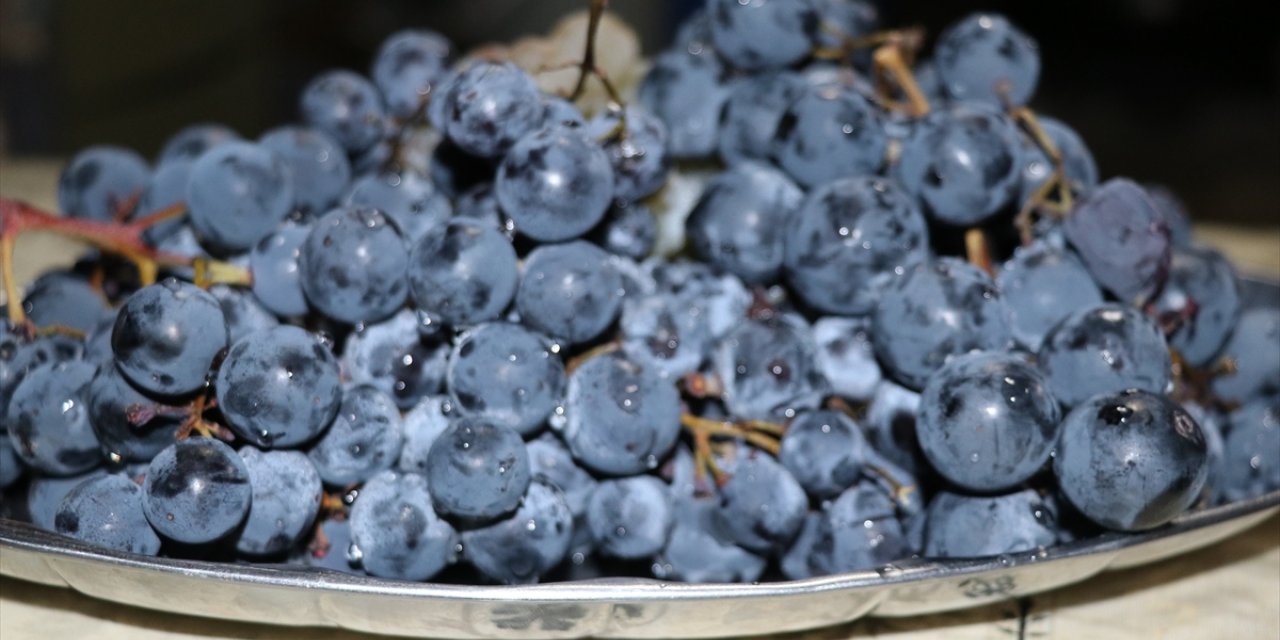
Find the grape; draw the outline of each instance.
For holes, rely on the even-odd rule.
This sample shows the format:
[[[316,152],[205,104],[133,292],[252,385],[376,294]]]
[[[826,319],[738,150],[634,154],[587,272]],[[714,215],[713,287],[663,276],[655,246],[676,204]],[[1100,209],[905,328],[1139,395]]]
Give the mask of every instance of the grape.
[[[939,368],[948,357],[974,350],[1000,350],[1010,342],[1009,310],[999,290],[987,275],[975,267],[953,258],[939,258],[932,262],[917,264],[883,290],[879,306],[874,310],[873,323],[876,350],[884,367],[901,383],[913,389],[922,388],[929,374]]]
[[[528,255],[515,296],[515,304],[524,324],[572,344],[581,344],[598,336],[612,325],[621,307],[622,285],[620,275],[612,268],[609,255],[594,245],[583,240],[561,244],[540,246]]]
[[[817,44],[822,47],[839,47],[843,45],[843,39],[865,37],[875,32],[879,25],[879,12],[874,3],[862,0],[818,0],[817,6],[822,24],[815,36]]]
[[[142,489],[142,504],[147,520],[156,531],[167,538],[186,544],[201,544],[220,539],[238,527],[249,512],[252,496],[248,469],[239,455],[226,444],[212,438],[195,438],[176,442],[162,451],[150,462]]]
[[[394,402],[384,393],[370,386],[351,386],[345,391],[337,415],[325,433],[310,448],[307,455],[325,484],[337,487],[344,487],[363,482],[380,472],[391,468],[398,461],[403,441],[403,428],[400,414]]]
[[[244,446],[238,453],[247,471],[251,492],[251,502],[249,512],[236,541],[236,548],[239,553],[254,556],[267,556],[282,553],[294,546],[311,528],[319,511],[322,495],[321,479],[313,465],[303,453],[294,451],[261,451],[251,446]]]
[[[600,141],[610,161],[614,180],[613,197],[624,201],[637,201],[654,194],[665,184],[671,161],[666,154],[667,130],[665,124],[655,116],[638,107],[622,111],[606,111],[596,115],[586,128],[586,133]]]
[[[752,450],[734,465],[730,479],[721,487],[719,505],[716,516],[720,525],[731,539],[744,548],[761,553],[777,550],[789,543],[799,530],[808,507],[808,500],[803,489],[793,476],[771,456],[756,450]]]
[[[559,488],[539,478],[533,480],[518,510],[511,516],[488,526],[464,532],[461,537],[466,559],[486,578],[504,584],[531,583],[560,563],[567,554],[573,533],[573,517]]]
[[[294,187],[294,208],[306,214],[320,214],[337,202],[351,176],[351,167],[344,150],[333,138],[319,130],[296,126],[285,126],[268,131],[258,140],[261,146],[275,153],[290,173]]]
[[[860,482],[842,493],[833,501],[824,506],[825,534],[830,538],[829,573],[840,573],[878,567],[909,556],[912,551],[908,543],[894,503],[884,491],[868,482]],[[817,548],[822,549],[827,546],[819,544]]]
[[[348,558],[348,553],[351,546],[351,521],[347,519],[329,519],[321,522],[317,532],[322,533],[324,542],[319,542],[320,534],[301,554],[301,562],[307,566],[358,575],[365,575],[363,568],[353,567]]]
[[[457,196],[454,205],[454,214],[456,218],[466,218],[481,223],[488,228],[503,229],[503,216],[491,183],[482,183],[474,186]]]
[[[798,183],[809,188],[843,177],[875,173],[884,163],[887,140],[881,116],[868,100],[854,90],[837,85],[808,87],[792,101],[778,121],[774,141],[774,154],[780,166]]]
[[[1206,442],[1198,425],[1183,409],[1165,397],[1145,391],[1131,389],[1115,394],[1099,394],[1078,405],[1064,420],[1053,466],[1062,491],[1074,506],[1092,521],[1110,529],[1133,531],[1149,529],[1165,523],[1186,509],[1200,494],[1207,477],[1208,457]]]
[[[1224,473],[1225,442],[1223,425],[1227,422],[1227,416],[1215,408],[1207,407],[1195,401],[1183,401],[1182,407],[1200,427],[1205,440],[1208,459],[1208,467],[1207,480],[1201,495],[1207,500],[1217,501],[1223,493]]]
[[[1037,43],[1002,15],[977,13],[970,15],[946,29],[939,37],[934,56],[941,77],[950,96],[957,100],[974,100],[1000,107],[1007,103],[1018,106],[1027,104],[1035,91],[1040,72],[1040,57]]]
[[[533,477],[542,477],[562,490],[566,503],[577,520],[581,520],[586,514],[588,502],[599,484],[593,476],[576,463],[567,447],[555,435],[545,432],[539,436],[527,442],[526,447],[530,463],[530,472]]]
[[[86,335],[83,345],[83,359],[91,363],[99,365],[111,364],[114,356],[111,347],[111,338],[118,313],[118,309],[111,309],[106,312]],[[3,404],[0,404],[0,411],[3,411]],[[0,349],[4,348],[2,342],[0,342]]]
[[[449,87],[444,115],[447,121],[443,129],[450,140],[467,153],[488,158],[495,158],[504,154],[519,140],[542,125],[544,114],[536,84],[525,72],[511,63],[477,62],[459,72]]]
[[[676,504],[672,528],[665,547],[654,564],[655,576],[660,579],[671,579],[697,583],[738,582],[753,582],[760,578],[766,566],[766,559],[732,543],[716,519],[716,502],[709,500],[680,499]]]
[[[213,361],[228,344],[228,328],[221,307],[214,297],[193,285],[170,278],[162,282],[142,288],[129,297],[120,310],[112,333],[112,347],[117,365],[130,381],[145,391],[161,395],[174,396],[192,392],[204,386],[207,374]]]
[[[622,347],[628,358],[644,367],[651,368],[671,377],[678,377],[697,370],[710,350],[711,342],[703,308],[689,306],[688,301],[674,294],[656,293],[642,297],[630,296],[624,298],[620,321],[620,327],[623,338]]]
[[[200,123],[187,126],[176,133],[165,142],[157,158],[157,167],[162,167],[173,162],[192,161],[214,146],[227,142],[239,141],[241,137],[235,131],[224,125],[213,123]]]
[[[431,447],[427,460],[427,477],[434,507],[440,513],[474,521],[493,520],[516,509],[530,482],[529,458],[519,433],[512,429],[472,417],[462,417],[455,421],[438,436]]]
[[[98,546],[118,551],[154,556],[158,554],[161,542],[144,516],[142,508],[141,489],[129,479],[120,475],[105,475],[84,482],[68,493],[56,515],[55,526],[58,533]]]
[[[902,270],[914,263],[926,260],[929,256],[928,233],[923,215],[909,197],[894,182],[876,177],[849,177],[813,189],[795,214],[785,242],[785,263],[787,280],[806,303],[828,313],[863,315],[874,310],[880,291]]]
[[[108,362],[99,368],[84,393],[86,409],[99,445],[110,460],[131,462],[148,462],[159,452],[174,441],[184,417],[178,408],[148,397],[129,382],[117,367]]]
[[[66,336],[52,335],[27,342],[6,330],[0,330],[0,415],[7,415],[8,407],[18,384],[29,371],[44,364],[70,361],[80,359],[84,353],[84,344]]]
[[[917,431],[919,442],[925,455],[940,474],[961,487],[975,492],[993,492],[1011,489],[1039,471],[1049,459],[1057,439],[1061,414],[1057,401],[1049,391],[1045,377],[1029,363],[1015,355],[977,352],[954,357],[930,376],[922,394]]]
[[[242,438],[259,447],[295,447],[314,438],[333,420],[341,400],[338,364],[333,355],[316,337],[297,327],[282,325],[271,329],[252,334],[232,345],[218,372],[215,386],[219,408],[230,427]]]
[[[927,468],[917,439],[917,423],[920,394],[887,380],[883,380],[876,388],[862,423],[867,441],[875,450],[893,464],[914,475],[921,475]]]
[[[882,381],[882,374],[876,359],[870,333],[870,321],[864,318],[833,317],[821,317],[813,324],[813,335],[816,347],[815,363],[834,393],[853,400],[869,400]]]
[[[676,295],[691,311],[695,311],[705,317],[706,326],[712,337],[719,338],[741,323],[753,302],[752,295],[738,278],[729,274],[718,273],[707,265],[694,262],[680,262],[666,263],[656,262],[651,264],[650,272],[659,289]]]
[[[409,260],[408,249],[396,224],[378,209],[349,207],[334,209],[320,218],[300,248],[299,263],[300,283],[310,305],[330,318],[349,323],[378,321],[391,315],[403,304],[407,296],[407,267]]]
[[[92,331],[107,313],[102,293],[95,287],[73,275],[53,272],[39,277],[28,289],[22,301],[23,310],[27,317],[37,328],[66,328],[85,333]]]
[[[293,207],[296,187],[290,171],[280,157],[262,145],[244,142],[226,142],[210,149],[197,158],[191,168],[186,194],[186,201],[190,223],[204,245],[217,252],[238,252],[247,250],[269,233],[286,217]]]
[[[24,463],[34,469],[53,475],[71,475],[80,473],[100,464],[102,458],[98,441],[92,428],[85,401],[86,389],[94,376],[95,366],[82,361],[43,364],[30,370],[17,385],[9,402],[5,422],[17,454]]]
[[[278,319],[264,307],[247,291],[226,285],[213,285],[208,290],[209,294],[218,302],[226,322],[229,342],[234,342],[251,333],[271,328],[279,324]]]
[[[790,545],[780,558],[779,567],[785,578],[791,580],[802,580],[824,575],[830,572],[828,548],[831,542],[828,537],[829,527],[821,511],[810,511],[805,516],[799,532]]]
[[[444,370],[449,350],[445,344],[432,340],[423,339],[420,334],[417,313],[405,308],[383,322],[363,326],[348,336],[341,359],[345,372],[353,383],[372,386],[392,398],[400,409],[411,409],[424,395],[438,393],[443,387]]]
[[[1022,161],[1022,143],[1014,123],[996,108],[970,103],[930,113],[904,142],[895,175],[907,191],[916,194],[927,207],[928,212],[940,221],[951,225],[972,226],[983,222],[1010,202],[1019,186]]]
[[[303,119],[307,124],[328,134],[350,153],[358,152],[373,146],[384,134],[386,114],[378,91],[367,79],[356,73],[344,70],[330,70],[316,77],[304,88],[300,100],[300,108]]]
[[[1240,312],[1240,299],[1235,272],[1228,260],[1216,251],[1196,248],[1174,250],[1167,282],[1154,302],[1159,313],[1184,317],[1175,323],[1176,329],[1168,336],[1169,344],[1191,365],[1197,367],[1209,365],[1222,348],[1236,325]]]
[[[4,489],[14,484],[24,473],[24,467],[14,448],[12,439],[7,431],[0,431],[0,489]]]
[[[402,419],[403,441],[396,467],[400,471],[426,474],[429,452],[435,441],[450,425],[452,408],[447,397],[429,395],[421,398],[416,405],[404,414]]]
[[[637,89],[636,101],[665,124],[668,134],[667,152],[673,159],[687,159],[708,156],[716,150],[719,134],[719,123],[721,111],[730,91],[721,81],[724,69],[713,54],[698,55],[691,46],[688,52],[667,52],[656,56],[649,70]]]
[[[511,242],[494,227],[479,221],[457,219],[429,231],[417,239],[411,253],[408,270],[410,293],[419,310],[437,322],[458,326],[498,319],[515,295],[518,283],[517,256]]]
[[[194,158],[188,159],[184,158],[165,162],[159,165],[151,175],[130,220],[137,220],[176,205],[185,204],[190,176]],[[183,215],[150,226],[142,233],[145,240],[154,245],[176,233],[188,221],[184,211]]]
[[[389,115],[403,120],[411,118],[420,113],[428,100],[436,98],[434,90],[438,88],[446,73],[452,46],[444,36],[429,30],[404,30],[392,34],[383,42],[374,59],[370,75],[383,96]]]
[[[811,52],[819,27],[819,16],[817,4],[810,0],[758,0],[746,3],[735,0],[709,0],[707,7],[712,42],[723,58],[736,68],[750,70],[785,67],[803,59]]]
[[[405,171],[400,173],[388,172],[369,174],[361,177],[351,184],[344,199],[345,206],[352,207],[376,208],[395,221],[403,236],[410,241],[414,241],[442,226],[452,214],[452,207],[444,194],[437,190],[427,178],[413,171]]]
[[[1006,300],[1010,313],[1012,334],[1019,343],[1031,349],[1038,349],[1047,333],[1066,316],[1079,309],[1097,306],[1103,302],[1102,294],[1083,265],[1075,255],[1067,250],[1056,248],[1044,241],[1038,241],[1030,245],[1018,248],[996,276],[996,283]]]
[[[1152,321],[1134,309],[1109,303],[1079,310],[1067,317],[1048,334],[1038,353],[1038,360],[1054,396],[1068,406],[1074,406],[1096,394],[1135,388],[1155,393],[1165,393],[1171,378],[1171,359],[1163,336]]]
[[[1087,193],[1098,184],[1098,172],[1093,156],[1079,135],[1062,121],[1040,115],[1037,120],[1039,126],[1053,143],[1061,154],[1066,176],[1075,191]],[[1048,179],[1055,169],[1052,161],[1036,143],[1028,140],[1024,145],[1021,178],[1021,192],[1019,202],[1025,204]]]
[[[837,496],[856,481],[866,457],[868,445],[857,423],[838,411],[819,410],[801,413],[789,425],[782,439],[779,460],[808,494],[817,499],[825,499]]]
[[[56,532],[56,517],[66,496],[73,490],[87,481],[108,475],[103,467],[97,467],[81,474],[65,477],[38,475],[31,476],[26,493],[26,505],[32,524],[44,530]]]
[[[720,157],[725,163],[731,165],[741,161],[765,161],[772,157],[775,133],[786,109],[808,88],[803,78],[792,72],[782,71],[738,78],[730,86],[730,92],[726,100],[718,136],[718,149]]]
[[[1227,501],[1245,500],[1280,489],[1280,463],[1274,455],[1280,448],[1280,398],[1258,398],[1236,410],[1230,417],[1230,428],[1225,439],[1221,469],[1221,493]]]
[[[1170,231],[1162,216],[1139,185],[1123,178],[1114,178],[1101,184],[1079,203],[1064,223],[1063,228],[1067,239],[1077,251],[1086,267],[1099,285],[1126,302],[1148,299],[1164,285],[1171,257]]]
[[[592,494],[586,509],[586,522],[602,554],[625,559],[641,559],[651,556],[664,548],[673,523],[673,515],[666,486],[656,477],[641,475],[632,477],[600,482]]]
[[[446,384],[455,407],[464,415],[472,415],[514,429],[522,435],[529,435],[541,428],[559,401],[564,387],[564,369],[559,357],[552,352],[550,343],[544,338],[517,325],[505,323],[490,323],[481,325],[461,336],[455,345],[446,370]]]
[[[67,216],[107,222],[118,219],[131,212],[134,198],[142,193],[150,179],[150,169],[143,158],[131,150],[112,146],[95,146],[83,150],[76,154],[60,174],[57,187],[58,208]]]
[[[564,98],[554,95],[543,94],[540,96],[544,111],[542,127],[562,126],[571,128],[586,126],[587,122],[583,114],[575,104]]]
[[[535,240],[549,242],[568,240],[585,234],[602,219],[611,201],[615,188],[614,174],[608,153],[582,130],[565,127],[549,127],[520,138],[505,156],[498,168],[494,184],[494,193],[503,210],[510,218],[519,232]]]
[[[250,254],[250,267],[253,274],[252,290],[258,302],[274,313],[283,316],[299,316],[307,313],[308,307],[300,282],[298,268],[301,247],[312,230],[313,226],[292,221],[287,221],[272,233],[262,238],[253,248]]]
[[[938,493],[929,504],[924,552],[926,556],[937,558],[966,558],[1016,553],[1051,546],[1056,542],[1056,516],[1052,507],[1033,490],[1028,489],[1003,495],[991,496],[969,496],[947,492]]]
[[[592,240],[602,248],[611,253],[636,260],[640,260],[652,254],[656,243],[658,231],[656,218],[649,206],[643,203],[635,203],[615,201],[606,213],[605,217],[592,233]]]
[[[453,527],[438,516],[431,506],[427,479],[418,474],[384,471],[369,480],[362,489],[351,510],[350,518],[351,554],[370,575],[405,580],[426,580],[434,576],[453,561],[458,537]]]
[[[1258,307],[1243,310],[1232,334],[1221,353],[1235,364],[1235,373],[1226,374],[1213,378],[1212,391],[1224,399],[1239,402],[1258,396],[1280,393],[1280,369],[1275,366],[1280,360],[1280,309],[1273,307]]]
[[[798,316],[785,315],[769,320],[748,320],[741,323],[722,338],[712,356],[713,369],[724,388],[723,402],[731,414],[738,418],[752,420],[774,420],[791,417],[800,410],[816,408],[826,391],[824,378],[814,363],[815,348],[810,330]]]
[[[602,474],[615,475],[632,475],[656,468],[659,462],[672,448],[680,433],[680,397],[673,383],[655,370],[643,367],[623,357],[611,354],[593,357],[582,364],[570,375],[564,400],[565,424],[562,435],[573,456],[585,466]]]
[[[1147,184],[1144,188],[1149,199],[1160,213],[1170,231],[1170,236],[1174,247],[1181,248],[1187,248],[1192,246],[1192,225],[1190,216],[1185,205],[1172,190],[1165,186],[1156,184]]]
[[[801,204],[804,193],[781,172],[762,164],[740,163],[714,178],[708,184],[686,222],[689,243],[700,258],[714,266],[736,275],[749,284],[769,282],[776,279],[783,265],[787,229],[795,211]]]

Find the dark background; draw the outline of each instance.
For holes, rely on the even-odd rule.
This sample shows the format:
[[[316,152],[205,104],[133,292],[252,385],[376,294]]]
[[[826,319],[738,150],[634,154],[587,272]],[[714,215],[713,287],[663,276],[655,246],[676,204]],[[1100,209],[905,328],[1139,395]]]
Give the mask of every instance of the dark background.
[[[463,49],[488,41],[508,41],[520,35],[545,32],[562,14],[586,6],[586,0],[473,0],[469,1],[351,0],[222,0],[201,2],[166,0],[0,0],[0,155],[65,155],[92,143],[126,144],[150,156],[175,129],[194,121],[221,121],[250,136],[295,117],[297,92],[313,74],[335,65],[364,70],[382,38],[401,27],[423,26],[445,33]],[[1074,2],[880,1],[884,25],[923,25],[931,35],[975,9],[1001,11],[1040,41],[1043,63],[1042,80],[1033,107],[1071,123],[1093,150],[1103,175],[1121,175],[1173,185],[1197,219],[1275,226],[1280,216],[1280,3],[1227,0],[1082,0]],[[698,4],[695,0],[613,0],[611,6],[638,30],[647,54],[665,45],[679,16]]]

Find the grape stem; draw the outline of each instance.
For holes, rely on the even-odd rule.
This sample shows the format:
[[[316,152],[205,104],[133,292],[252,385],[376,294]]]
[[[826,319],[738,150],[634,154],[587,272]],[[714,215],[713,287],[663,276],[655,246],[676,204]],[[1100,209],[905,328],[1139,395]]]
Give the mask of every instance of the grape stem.
[[[930,106],[914,77],[910,67],[916,50],[922,45],[923,31],[916,28],[899,31],[889,31],[854,40],[853,43],[862,46],[876,46],[872,58],[879,82],[877,87],[883,105],[890,110],[900,111],[914,117],[922,117],[930,112]],[[901,92],[906,101],[896,99],[890,95],[889,80]]]
[[[986,232],[981,227],[973,227],[966,230],[964,238],[967,258],[970,263],[981,269],[990,276],[995,277],[995,269]]]
[[[1006,82],[996,88],[1005,104],[1007,112],[1049,159],[1053,169],[1051,176],[1040,185],[1016,215],[1015,222],[1024,245],[1030,244],[1034,237],[1034,213],[1039,213],[1061,218],[1069,214],[1074,205],[1073,190],[1067,175],[1063,154],[1051,138],[1044,130],[1034,112],[1026,106],[1014,106],[1010,99],[1010,88]],[[1057,196],[1056,202],[1050,198],[1056,192]]]
[[[248,285],[251,281],[248,271],[230,264],[200,257],[193,258],[156,250],[144,241],[142,233],[156,224],[178,217],[186,211],[185,203],[176,204],[132,221],[105,222],[80,218],[60,217],[22,201],[0,197],[0,275],[8,308],[8,319],[15,325],[25,324],[26,318],[20,300],[13,268],[13,258],[17,237],[23,232],[36,230],[49,232],[85,242],[103,251],[119,255],[133,263],[138,270],[140,282],[145,286],[155,282],[161,267],[194,267],[196,284],[202,286],[218,283]]]
[[[709,419],[686,413],[681,416],[681,425],[695,437],[695,444],[699,437],[724,437],[744,440],[775,455],[781,451],[779,439],[785,432],[785,426],[765,421],[752,420],[736,422],[728,422]]]
[[[624,104],[616,88],[606,74],[596,63],[596,44],[600,24],[608,4],[608,0],[591,0],[584,53],[581,62],[576,64],[579,70],[579,74],[573,90],[569,93],[569,99],[576,102],[585,94],[587,78],[594,75],[604,89],[610,101],[620,109]]]
[[[621,343],[617,340],[612,340],[593,347],[574,356],[567,361],[565,367],[565,376],[572,374],[578,368],[589,360],[596,357],[616,352],[621,349]]]

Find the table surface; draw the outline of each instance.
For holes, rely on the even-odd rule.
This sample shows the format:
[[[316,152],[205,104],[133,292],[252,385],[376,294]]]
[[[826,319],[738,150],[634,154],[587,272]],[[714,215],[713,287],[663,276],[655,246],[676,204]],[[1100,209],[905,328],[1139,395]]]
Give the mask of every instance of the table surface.
[[[903,619],[873,619],[780,637],[795,640],[826,640],[872,637],[906,640],[929,638],[1179,638],[1196,639],[1229,635],[1235,640],[1280,638],[1280,517],[1274,517],[1247,532],[1203,550],[1144,567],[1106,573],[1083,583],[1033,597],[958,612]],[[38,638],[48,640],[92,638],[106,640],[216,639],[220,638],[289,640],[316,637],[318,630],[277,627],[199,618],[128,607],[93,599],[75,592],[0,577],[0,640]],[[1259,229],[1240,229],[1200,223],[1196,233],[1204,241],[1227,252],[1246,272],[1280,280],[1280,225]],[[0,158],[0,194],[52,209],[59,162],[49,160],[16,160]],[[22,283],[44,269],[68,263],[78,245],[60,238],[34,234],[19,241],[15,271]],[[375,637],[352,632],[323,630],[327,640],[352,640]]]

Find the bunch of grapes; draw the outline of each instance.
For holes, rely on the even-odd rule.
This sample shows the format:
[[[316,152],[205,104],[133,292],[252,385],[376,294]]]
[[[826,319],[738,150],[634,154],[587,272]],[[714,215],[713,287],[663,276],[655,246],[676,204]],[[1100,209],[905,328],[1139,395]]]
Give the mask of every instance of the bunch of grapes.
[[[854,0],[708,0],[630,94],[595,65],[600,0],[595,1],[576,89],[566,96],[540,92],[535,72],[489,55],[458,56],[445,36],[419,29],[393,34],[365,74],[336,69],[313,80],[300,96],[300,121],[249,139],[221,125],[199,124],[176,133],[152,164],[126,148],[94,147],[75,155],[58,183],[59,219],[5,199],[0,237],[9,303],[0,342],[0,479],[5,514],[95,545],[138,554],[307,565],[394,579],[506,584],[633,574],[702,583],[798,578],[871,568],[908,557],[975,557],[1036,549],[1108,531],[1158,528],[1185,510],[1280,490],[1280,308],[1247,298],[1229,261],[1191,240],[1186,214],[1169,194],[1120,177],[1102,181],[1084,141],[1067,125],[1028,108],[1040,75],[1036,42],[1000,15],[973,14],[941,32],[926,58],[922,32],[881,29],[871,5]],[[69,233],[97,246],[71,269],[41,275],[19,299],[10,262],[15,235],[35,227]],[[602,86],[610,104],[586,114],[576,101],[587,84]]]

